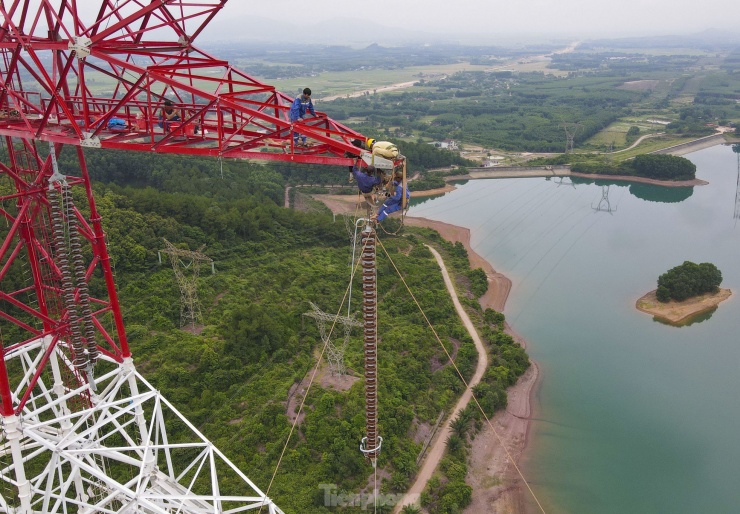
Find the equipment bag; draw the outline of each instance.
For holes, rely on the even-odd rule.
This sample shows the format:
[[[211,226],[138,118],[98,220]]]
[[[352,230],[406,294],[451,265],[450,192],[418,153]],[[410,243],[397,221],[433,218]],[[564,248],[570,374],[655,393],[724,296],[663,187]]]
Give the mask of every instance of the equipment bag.
[[[108,122],[107,129],[114,131],[122,131],[126,130],[127,126],[126,120],[119,118],[112,117]]]
[[[388,159],[395,159],[399,154],[398,148],[393,143],[385,141],[376,141],[372,148],[372,154]]]

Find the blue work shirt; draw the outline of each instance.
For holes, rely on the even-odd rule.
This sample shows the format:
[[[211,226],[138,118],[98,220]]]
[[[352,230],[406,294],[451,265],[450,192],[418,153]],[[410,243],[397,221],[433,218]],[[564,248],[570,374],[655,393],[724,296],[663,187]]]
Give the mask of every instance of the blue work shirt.
[[[387,198],[379,211],[377,219],[378,222],[383,221],[388,215],[401,209],[402,208],[403,186],[401,182],[394,181],[393,184],[396,188],[395,194]],[[406,190],[406,199],[410,198],[410,193],[407,187]]]
[[[354,166],[352,172],[355,179],[357,183],[359,190],[363,193],[368,193],[372,192],[373,188],[377,185],[381,183],[381,178],[378,174],[374,175],[369,175],[361,170],[359,166]]]
[[[307,111],[316,117],[316,114],[310,97],[307,98],[303,95],[299,95],[293,102],[291,106],[290,113],[290,121],[294,122],[305,116]]]

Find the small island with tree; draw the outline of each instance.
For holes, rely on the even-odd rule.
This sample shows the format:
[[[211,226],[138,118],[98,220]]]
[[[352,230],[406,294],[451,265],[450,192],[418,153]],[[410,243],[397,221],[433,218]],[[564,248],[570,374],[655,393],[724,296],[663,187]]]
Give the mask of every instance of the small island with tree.
[[[638,310],[651,314],[657,318],[672,324],[680,325],[689,321],[697,315],[714,309],[724,300],[731,296],[731,290],[718,287],[722,281],[722,273],[714,264],[708,263],[697,264],[686,260],[682,265],[674,267],[658,278],[657,289],[650,292],[639,299],[636,304]]]
[[[689,160],[683,157],[664,154],[643,154],[637,156],[633,159],[620,162],[607,161],[603,156],[579,156],[580,160],[572,163],[571,168],[572,172],[587,175],[591,174],[643,178],[670,182],[675,181],[692,181],[696,179],[696,165]]]

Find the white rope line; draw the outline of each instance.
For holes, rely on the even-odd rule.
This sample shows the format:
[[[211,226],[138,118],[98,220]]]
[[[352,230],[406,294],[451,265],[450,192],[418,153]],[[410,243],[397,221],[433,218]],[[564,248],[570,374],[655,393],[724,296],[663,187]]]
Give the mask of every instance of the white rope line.
[[[469,387],[467,382],[449,353],[445,347],[436,331],[427,317],[424,311],[409,287],[404,278],[396,266],[387,250],[378,237],[379,243],[407,290],[411,296],[444,352],[467,389]],[[513,458],[501,437],[482,408],[474,394],[471,397],[486,420],[489,426],[492,430],[499,443],[504,450],[509,460],[526,486],[542,513],[545,514],[545,511],[531,487]]]

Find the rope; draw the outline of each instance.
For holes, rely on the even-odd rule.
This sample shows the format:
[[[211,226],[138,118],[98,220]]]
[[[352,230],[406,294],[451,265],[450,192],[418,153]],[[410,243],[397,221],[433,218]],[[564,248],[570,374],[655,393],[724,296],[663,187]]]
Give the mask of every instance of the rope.
[[[346,289],[341,303],[335,317],[328,335],[325,341],[305,393],[301,401],[298,412],[291,428],[267,488],[264,494],[265,498],[260,506],[258,514],[260,514],[265,503],[268,498],[269,493],[274,481],[291,438],[299,419],[310,390],[318,371],[322,359],[326,351],[328,344],[337,321],[349,292],[350,286]],[[359,257],[353,271],[356,271],[360,261]]]
[[[377,514],[377,510],[378,504],[377,500],[378,498],[377,490],[378,492],[377,483],[377,461],[374,467],[374,488],[373,492],[374,500],[374,510],[375,514]]]
[[[409,208],[406,209],[401,211],[401,218],[399,227],[397,228],[395,232],[390,232],[386,230],[383,227],[381,223],[376,223],[376,226],[380,228],[384,234],[394,236],[399,234],[404,225],[404,220],[405,214],[408,209]]]
[[[427,317],[424,311],[409,287],[400,271],[399,271],[379,237],[378,242],[383,249],[390,262],[412,298],[434,335],[452,365],[467,389],[470,387],[445,347],[436,331]],[[470,395],[496,437],[499,443],[506,453],[509,460],[526,486],[542,513],[545,514],[545,511],[537,497],[505,445],[501,437],[482,408],[474,394]]]

